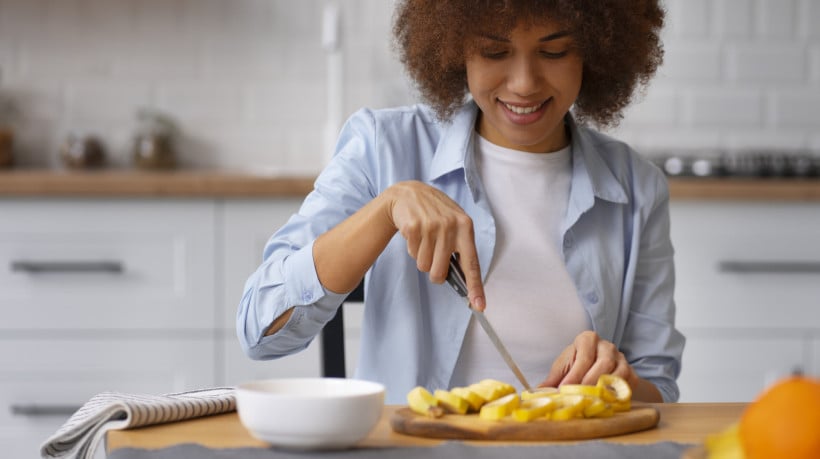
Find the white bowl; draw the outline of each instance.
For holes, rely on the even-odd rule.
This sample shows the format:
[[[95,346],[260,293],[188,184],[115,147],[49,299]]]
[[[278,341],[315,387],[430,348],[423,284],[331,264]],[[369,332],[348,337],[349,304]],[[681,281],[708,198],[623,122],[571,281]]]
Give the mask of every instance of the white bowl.
[[[351,447],[364,438],[372,429],[380,418],[383,408],[385,387],[380,384],[362,380],[335,378],[287,378],[255,381],[241,384],[236,388],[237,409],[241,422],[253,436],[272,445],[292,449],[337,449]]]

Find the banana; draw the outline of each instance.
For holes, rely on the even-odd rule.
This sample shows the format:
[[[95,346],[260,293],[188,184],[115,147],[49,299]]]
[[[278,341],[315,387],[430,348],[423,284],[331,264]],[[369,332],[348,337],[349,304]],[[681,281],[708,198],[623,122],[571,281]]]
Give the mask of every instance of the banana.
[[[578,384],[564,384],[559,387],[559,393],[564,394],[576,394],[595,397],[601,397],[603,389],[601,387],[597,386]]]
[[[589,398],[579,394],[566,394],[556,398],[558,404],[558,408],[552,411],[550,415],[550,419],[560,421],[583,417],[584,410],[590,402]]]
[[[552,397],[539,397],[527,400],[522,400],[518,408],[517,408],[512,411],[512,418],[517,421],[522,422],[528,422],[532,420],[545,417],[547,415],[556,408],[557,404]]]
[[[419,414],[434,418],[442,416],[444,414],[444,410],[438,405],[438,401],[436,399],[428,390],[421,386],[415,386],[407,395],[407,401],[410,409]]]
[[[739,423],[736,422],[731,424],[723,430],[714,434],[708,435],[704,442],[704,446],[707,451],[709,459],[744,459],[744,453],[739,431]]]
[[[455,414],[465,414],[470,406],[467,400],[453,393],[440,389],[436,389],[433,394],[434,398],[438,401],[439,405],[443,407],[447,412]]]
[[[455,387],[450,390],[450,392],[466,400],[469,406],[468,411],[477,412],[479,411],[481,407],[486,401],[479,395],[470,389],[465,387]]]
[[[551,397],[559,394],[559,389],[552,387],[539,387],[531,391],[523,390],[520,395],[522,400],[527,400],[544,397]]]
[[[479,414],[479,418],[485,420],[499,420],[510,414],[513,410],[519,406],[520,400],[517,393],[513,392],[503,396],[482,406]]]
[[[627,402],[631,400],[632,392],[628,383],[622,378],[614,375],[604,374],[599,377],[596,386],[600,388],[601,392],[601,398],[605,401],[610,403],[617,402]]]
[[[613,406],[605,402],[601,398],[595,397],[591,399],[591,400],[583,410],[583,417],[590,418],[597,417],[599,418],[610,417],[614,415],[614,411]]]
[[[475,392],[487,402],[491,402],[506,395],[517,392],[512,385],[495,380],[490,379],[486,379],[471,385],[467,387]]]

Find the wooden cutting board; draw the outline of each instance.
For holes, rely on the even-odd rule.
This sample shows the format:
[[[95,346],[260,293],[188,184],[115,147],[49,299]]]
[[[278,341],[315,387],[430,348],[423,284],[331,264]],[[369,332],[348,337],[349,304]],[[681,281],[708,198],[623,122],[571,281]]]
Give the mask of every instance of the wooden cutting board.
[[[641,431],[656,427],[661,415],[655,407],[634,404],[629,412],[618,413],[608,418],[575,419],[564,421],[536,420],[524,423],[508,419],[497,421],[488,421],[479,419],[477,414],[463,415],[445,415],[439,418],[432,418],[420,415],[406,407],[395,411],[390,420],[392,429],[398,433],[429,438],[470,440],[535,441],[581,440],[599,438]]]

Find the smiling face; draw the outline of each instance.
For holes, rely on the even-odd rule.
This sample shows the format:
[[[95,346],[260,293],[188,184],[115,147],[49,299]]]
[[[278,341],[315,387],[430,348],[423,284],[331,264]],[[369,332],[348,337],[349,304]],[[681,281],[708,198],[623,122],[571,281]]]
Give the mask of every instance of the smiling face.
[[[569,142],[563,119],[578,96],[581,87],[583,62],[568,31],[551,22],[529,26],[519,25],[507,35],[483,34],[476,37],[475,46],[467,53],[466,66],[469,91],[481,110],[477,126],[478,133],[494,144],[513,149],[536,153],[553,152],[565,147]]]

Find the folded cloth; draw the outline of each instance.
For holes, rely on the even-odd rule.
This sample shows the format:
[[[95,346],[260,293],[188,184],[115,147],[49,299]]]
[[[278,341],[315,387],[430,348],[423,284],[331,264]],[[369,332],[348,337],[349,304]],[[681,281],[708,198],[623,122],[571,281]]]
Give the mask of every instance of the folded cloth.
[[[92,459],[100,441],[108,430],[119,430],[182,420],[234,411],[236,406],[234,388],[209,388],[205,389],[162,395],[128,394],[113,392],[104,392],[94,396],[67,420],[41,447],[41,457],[45,459],[52,458]]]

